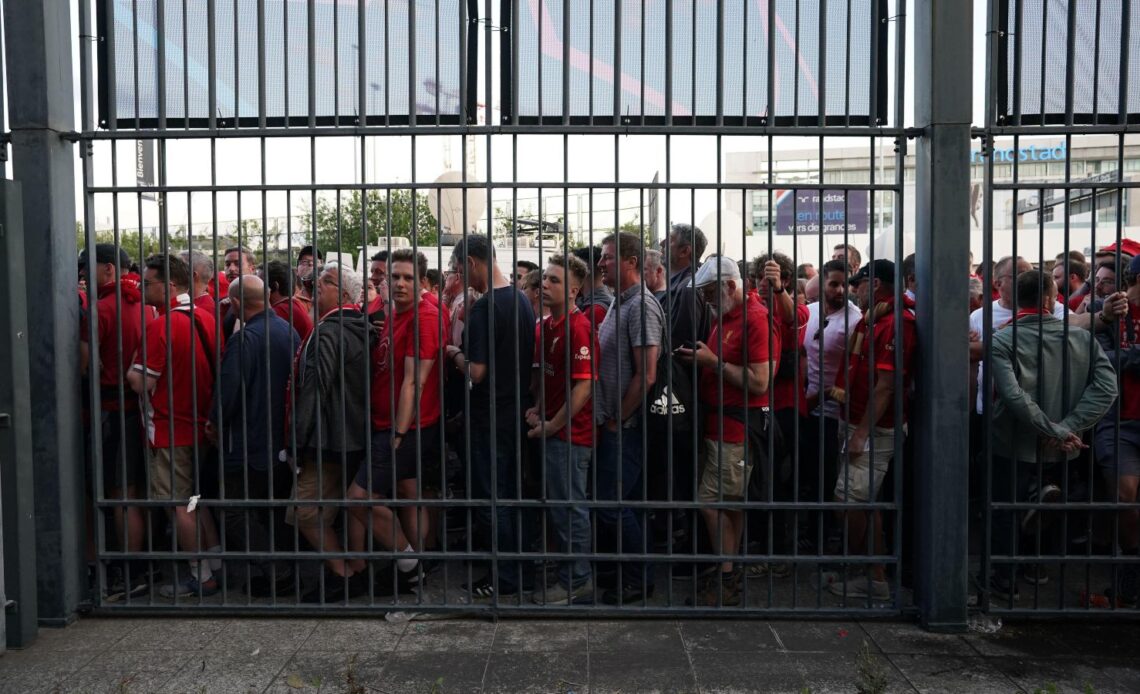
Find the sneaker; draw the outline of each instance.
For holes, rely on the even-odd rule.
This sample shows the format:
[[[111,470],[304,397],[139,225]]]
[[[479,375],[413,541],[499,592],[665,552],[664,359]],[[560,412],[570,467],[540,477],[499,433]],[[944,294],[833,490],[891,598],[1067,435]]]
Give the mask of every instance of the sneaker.
[[[163,585],[160,589],[160,596],[167,598],[199,596],[206,597],[214,595],[220,591],[220,587],[216,578],[212,577],[204,582],[199,582],[195,577],[189,577],[180,583],[174,583]]]
[[[891,592],[889,583],[884,580],[869,580],[865,577],[850,578],[846,581],[836,581],[829,584],[828,589],[831,593],[837,596],[852,598],[870,598],[874,600],[885,601],[890,600]]]
[[[729,606],[738,606],[741,601],[741,595],[740,585],[742,581],[743,573],[741,569],[737,568],[727,573],[720,571],[705,580],[697,593],[695,601],[692,596],[686,599],[686,604],[690,606],[704,606],[708,607]]]
[[[1049,577],[1046,567],[1040,564],[1028,564],[1021,567],[1019,573],[1021,579],[1027,583],[1034,585],[1044,585],[1048,583]]]
[[[770,575],[774,578],[785,578],[791,575],[791,571],[790,566],[784,562],[775,562],[773,563],[761,563],[748,565],[747,574],[748,578],[762,578]]]
[[[535,590],[532,595],[532,602],[537,605],[568,605],[579,604],[593,595],[593,586],[592,581],[588,580],[586,582],[570,591],[560,583],[556,583],[544,591],[540,590]]]
[[[1030,489],[1027,499],[1028,503],[1055,503],[1060,500],[1062,493],[1060,487],[1054,484],[1047,483],[1039,491],[1035,487]],[[1037,509],[1029,509],[1023,515],[1021,521],[1021,528],[1023,532],[1028,532],[1033,526],[1033,521],[1036,517]]]

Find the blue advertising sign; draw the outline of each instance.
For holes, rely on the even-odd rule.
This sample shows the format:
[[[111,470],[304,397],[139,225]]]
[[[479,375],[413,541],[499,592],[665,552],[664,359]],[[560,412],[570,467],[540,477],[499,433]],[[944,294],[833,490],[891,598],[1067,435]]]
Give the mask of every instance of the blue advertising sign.
[[[868,190],[780,190],[776,192],[775,209],[775,231],[777,235],[820,234],[863,234],[868,232],[869,201]]]

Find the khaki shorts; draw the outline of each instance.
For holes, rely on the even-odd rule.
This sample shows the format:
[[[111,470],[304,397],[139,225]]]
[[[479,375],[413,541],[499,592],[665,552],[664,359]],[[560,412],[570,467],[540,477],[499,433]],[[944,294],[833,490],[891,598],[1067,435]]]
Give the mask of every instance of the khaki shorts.
[[[874,427],[873,435],[873,459],[870,451],[852,453],[849,458],[846,454],[840,454],[838,461],[838,476],[835,491],[835,500],[843,502],[871,502],[881,495],[881,490],[894,454],[895,428]],[[840,430],[840,442],[841,450],[845,449],[845,443],[855,429],[854,425],[848,424]],[[872,445],[869,437],[868,446]]]
[[[286,510],[286,523],[300,527],[314,527],[331,526],[335,520],[345,495],[342,483],[342,466],[339,460],[330,463],[325,460],[320,466],[313,460],[303,462],[295,481],[293,498],[297,500],[330,500],[328,505],[310,505],[290,507]]]
[[[697,499],[703,502],[713,502],[721,500],[740,500],[744,498],[753,465],[745,460],[745,443],[726,443],[705,439],[703,443],[702,462],[702,471]]]
[[[176,447],[172,448],[152,448],[149,466],[151,479],[150,488],[152,499],[161,500],[173,499],[185,500],[194,494],[194,472],[193,447]]]

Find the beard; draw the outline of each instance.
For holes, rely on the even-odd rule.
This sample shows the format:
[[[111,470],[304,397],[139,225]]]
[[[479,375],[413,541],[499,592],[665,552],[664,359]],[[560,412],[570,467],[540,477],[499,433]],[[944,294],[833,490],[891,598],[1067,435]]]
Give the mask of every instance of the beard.
[[[710,306],[712,312],[714,317],[719,318],[733,309],[734,296],[726,289],[722,288],[718,297],[718,301]]]

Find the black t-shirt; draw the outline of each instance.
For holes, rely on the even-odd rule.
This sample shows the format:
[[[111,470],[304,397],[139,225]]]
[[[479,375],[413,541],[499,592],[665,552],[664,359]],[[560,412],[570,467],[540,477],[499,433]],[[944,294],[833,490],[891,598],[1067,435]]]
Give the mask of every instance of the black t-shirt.
[[[514,423],[517,414],[519,421],[531,405],[529,387],[535,336],[535,317],[529,299],[512,285],[496,289],[477,300],[467,315],[468,336],[464,351],[466,359],[470,362],[488,365],[494,375],[494,397],[490,391],[491,373],[487,375],[481,383],[473,385],[470,400],[472,422],[489,423],[491,412],[495,412],[497,427],[501,428]],[[489,308],[493,296],[494,304],[494,345],[491,344],[491,319]]]

